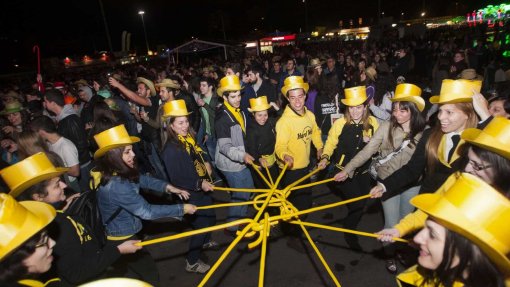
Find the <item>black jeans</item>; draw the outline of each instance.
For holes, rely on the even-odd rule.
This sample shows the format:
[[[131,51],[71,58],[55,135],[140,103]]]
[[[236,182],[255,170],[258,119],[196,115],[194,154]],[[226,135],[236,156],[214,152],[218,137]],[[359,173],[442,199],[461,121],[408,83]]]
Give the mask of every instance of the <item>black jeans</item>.
[[[215,225],[216,221],[216,217],[214,209],[197,210],[194,215],[186,215],[186,219],[190,224],[194,230],[195,230]],[[202,250],[202,246],[209,241],[211,237],[211,232],[195,235],[190,237],[189,248],[187,256],[187,260],[189,264],[195,264],[200,257]],[[189,203],[198,206],[203,206],[212,205],[213,201],[210,195],[201,191],[199,192],[191,192],[191,197]]]
[[[371,188],[371,179],[367,171],[363,173],[354,174],[353,178],[349,178],[343,182],[339,183],[333,183],[328,186],[335,192],[339,192],[343,200],[347,200],[368,194]],[[363,199],[346,205],[348,210],[348,214],[343,221],[343,227],[347,229],[356,229],[362,217],[367,200]],[[345,232],[345,238],[348,243],[357,242],[357,236]]]
[[[159,286],[159,274],[158,269],[154,260],[149,252],[145,248],[140,250],[135,253],[122,255],[117,262],[113,265],[115,269],[119,270],[123,275],[122,277],[137,279],[144,281],[154,286]],[[141,239],[136,235],[131,237],[124,240],[115,241],[109,240],[106,244],[112,244],[117,246],[124,242],[128,240],[134,240]]]
[[[287,200],[292,203],[298,210],[303,210],[311,208],[313,199],[312,194],[312,188],[305,188],[303,189],[299,189],[291,192]],[[309,173],[309,168],[302,168],[304,169],[288,170],[286,171],[282,179],[282,188],[286,187]],[[302,232],[300,226],[283,222],[282,223],[282,230],[285,234],[293,236],[300,236]],[[310,183],[310,178],[300,183],[300,185]],[[302,220],[306,220],[306,215],[300,216]]]

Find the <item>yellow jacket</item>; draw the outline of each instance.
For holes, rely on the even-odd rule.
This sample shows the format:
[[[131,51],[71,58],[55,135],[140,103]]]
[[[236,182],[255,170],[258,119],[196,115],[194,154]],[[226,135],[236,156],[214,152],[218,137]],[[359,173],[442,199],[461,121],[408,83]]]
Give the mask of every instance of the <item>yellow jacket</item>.
[[[422,285],[422,283],[424,279],[422,275],[417,271],[417,265],[414,265],[405,271],[396,276],[398,286],[402,287],[402,283],[411,284],[409,285],[415,286],[429,287],[433,287],[437,286],[433,284]],[[454,282],[453,286],[451,287],[460,287],[464,286],[464,284],[460,282]],[[440,285],[440,287],[443,287],[443,285]]]
[[[323,155],[327,155],[328,157],[332,156],[338,144],[338,139],[343,130],[346,123],[345,117],[342,117],[334,122],[332,126],[329,131],[327,140],[324,148]],[[375,117],[369,115],[368,122],[372,125],[374,133],[378,129],[379,125]],[[367,136],[371,138],[374,135],[370,133],[373,131],[371,130],[367,131],[363,131],[363,136]]]
[[[321,131],[316,123],[314,114],[305,109],[305,115],[299,115],[288,106],[284,110],[283,114],[276,124],[276,137],[275,152],[278,158],[283,161],[285,155],[293,156],[294,162],[292,169],[299,169],[306,168],[309,164],[311,141],[317,149],[322,149],[323,145],[321,137]]]
[[[431,287],[435,287],[435,285],[428,284],[426,285],[421,285],[423,281],[423,277],[417,270],[417,265],[414,265],[405,271],[396,276],[397,282],[399,287],[402,287],[402,283],[411,284],[409,285],[416,286]],[[463,287],[464,285],[463,283],[459,282],[454,282],[453,286],[451,287]],[[510,278],[505,279],[505,286],[510,287]],[[440,287],[443,287],[443,285],[440,285]]]

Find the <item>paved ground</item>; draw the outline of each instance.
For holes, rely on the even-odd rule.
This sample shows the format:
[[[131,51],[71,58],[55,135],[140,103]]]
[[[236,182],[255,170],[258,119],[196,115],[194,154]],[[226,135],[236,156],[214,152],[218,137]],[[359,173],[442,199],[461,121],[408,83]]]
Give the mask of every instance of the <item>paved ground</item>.
[[[352,287],[359,286],[396,286],[394,276],[385,271],[384,262],[379,255],[381,245],[377,240],[361,236],[360,241],[364,252],[354,252],[348,248],[341,233],[326,230],[310,229],[310,233],[317,243],[318,247],[342,286]],[[333,282],[309,244],[307,243],[308,254],[303,254],[287,247],[285,237],[277,237],[270,240],[265,271],[265,286],[334,286]],[[246,250],[247,241],[243,241],[231,253],[205,286],[258,286],[258,282],[260,263],[260,248],[250,251]],[[205,275],[186,273],[185,268],[185,256],[188,245],[188,239],[181,239],[175,241],[162,243],[149,246],[149,250],[156,259],[160,273],[162,286],[197,286]],[[378,201],[372,200],[372,204],[363,218],[358,230],[372,232],[380,230],[383,224],[381,207]],[[346,215],[346,208],[342,206],[313,214],[306,221],[341,227],[341,219]],[[188,228],[176,223],[152,223],[148,229],[150,239],[172,234],[163,230],[175,230],[176,226],[182,230],[188,230]],[[208,261],[212,265],[233,239],[218,231],[213,234],[213,239],[221,244],[221,249],[217,251],[205,251]],[[341,200],[338,196],[331,194],[325,186],[314,187],[314,205],[323,205]],[[217,223],[224,223],[226,215],[226,210],[217,209]],[[228,201],[227,193],[217,191],[214,195],[216,201]],[[401,272],[403,267],[399,266]]]

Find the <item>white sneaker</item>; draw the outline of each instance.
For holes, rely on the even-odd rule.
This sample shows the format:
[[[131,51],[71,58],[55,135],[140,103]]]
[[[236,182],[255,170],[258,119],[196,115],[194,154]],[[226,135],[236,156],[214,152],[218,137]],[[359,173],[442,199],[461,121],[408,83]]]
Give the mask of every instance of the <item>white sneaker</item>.
[[[191,265],[189,264],[187,260],[186,261],[186,268],[185,268],[187,272],[198,273],[205,273],[210,269],[210,265],[206,264],[200,260],[198,260],[195,264]]]

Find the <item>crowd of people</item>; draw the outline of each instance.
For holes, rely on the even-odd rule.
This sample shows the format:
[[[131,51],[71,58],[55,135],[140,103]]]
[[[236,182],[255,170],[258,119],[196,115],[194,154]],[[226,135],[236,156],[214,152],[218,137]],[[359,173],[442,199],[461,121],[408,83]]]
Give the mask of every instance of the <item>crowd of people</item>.
[[[3,180],[0,197],[0,284],[8,286],[32,286],[29,279],[40,278],[49,286],[76,286],[108,275],[113,270],[124,277],[139,279],[159,287],[159,275],[151,254],[140,246],[144,221],[173,218],[186,221],[193,230],[216,225],[216,215],[212,209],[196,209],[213,204],[212,190],[219,185],[235,188],[268,188],[255,169],[266,168],[274,179],[285,168],[281,186],[288,186],[318,167],[318,178],[335,178],[326,188],[347,200],[368,194],[382,202],[384,225],[378,233],[386,256],[385,267],[392,274],[399,274],[394,238],[414,235],[413,241],[418,247],[417,265],[396,276],[400,286],[509,286],[510,270],[510,181],[510,132],[509,73],[505,73],[500,50],[479,39],[473,49],[451,38],[438,38],[433,41],[404,40],[391,44],[362,42],[338,46],[305,45],[299,50],[287,50],[225,63],[207,60],[189,66],[170,63],[139,64],[81,75],[69,75],[57,81],[44,81],[40,74],[33,83],[11,84],[1,95],[1,176]],[[75,199],[90,192],[94,193],[106,236],[105,243],[84,219],[68,212]],[[200,259],[203,250],[220,246],[208,233],[191,236],[183,270],[205,274],[211,267]],[[366,209],[368,198],[348,204],[343,228],[356,229]],[[289,248],[305,254],[301,229],[282,221],[280,227]],[[313,201],[312,188],[305,188],[289,195],[288,201],[298,210],[311,208]],[[247,205],[228,207],[227,223],[250,215]],[[363,251],[357,236],[345,234],[345,241],[351,249]],[[248,192],[232,192],[231,202],[246,202],[253,195]],[[144,196],[152,192],[168,204],[150,204]],[[223,231],[235,237],[240,226],[231,226]],[[279,210],[268,208],[270,215]]]

